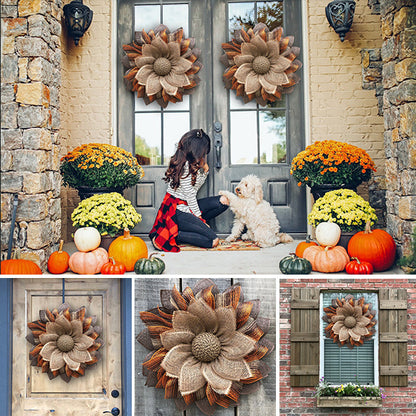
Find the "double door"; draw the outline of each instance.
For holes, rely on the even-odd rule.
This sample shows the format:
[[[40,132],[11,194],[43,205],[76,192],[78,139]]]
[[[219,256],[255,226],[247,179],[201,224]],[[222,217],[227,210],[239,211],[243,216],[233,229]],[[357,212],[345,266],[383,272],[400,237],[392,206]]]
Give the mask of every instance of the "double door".
[[[170,158],[180,137],[191,128],[203,128],[212,138],[212,149],[208,158],[210,169],[209,179],[200,192],[199,197],[217,195],[219,190],[232,190],[242,177],[248,174],[255,174],[261,179],[265,198],[271,203],[284,231],[292,233],[304,233],[306,229],[306,199],[304,190],[300,189],[290,174],[290,164],[293,157],[304,148],[303,82],[298,83],[291,94],[283,95],[281,100],[263,107],[253,102],[245,103],[232,91],[225,89],[222,77],[225,68],[219,60],[223,52],[221,45],[231,40],[235,29],[252,27],[258,22],[265,22],[271,30],[275,27],[283,26],[285,35],[294,35],[296,46],[302,47],[301,18],[301,0],[269,1],[237,1],[215,0],[175,1],[146,1],[118,0],[118,37],[117,41],[118,61],[117,93],[118,97],[118,145],[141,156],[145,175],[140,184],[128,191],[128,196],[144,219],[135,229],[135,233],[148,233],[166,191],[166,184],[162,179]],[[172,31],[182,26],[186,37],[195,38],[195,47],[201,50],[200,59],[204,67],[197,73],[201,81],[193,93],[179,103],[169,103],[165,110],[155,102],[147,105],[125,86],[123,78],[124,72],[121,60],[123,54],[122,45],[132,43],[135,31],[155,29],[161,22]],[[230,211],[217,218],[212,226],[219,233],[230,233],[233,217]]]

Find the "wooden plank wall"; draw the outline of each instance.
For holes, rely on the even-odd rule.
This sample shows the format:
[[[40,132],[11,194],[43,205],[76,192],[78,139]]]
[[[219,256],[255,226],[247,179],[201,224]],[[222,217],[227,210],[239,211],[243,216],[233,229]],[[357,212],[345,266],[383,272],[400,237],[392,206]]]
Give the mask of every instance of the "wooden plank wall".
[[[194,404],[184,412],[177,411],[173,400],[164,400],[164,390],[145,387],[145,378],[142,374],[142,362],[149,351],[135,340],[135,416],[204,416]],[[271,318],[271,325],[269,333],[265,336],[276,345],[276,278],[264,278],[260,279],[250,278],[235,279],[227,278],[211,278],[218,287],[221,292],[233,283],[241,283],[245,300],[261,299],[261,307],[259,316]],[[220,409],[215,413],[219,416],[251,416],[260,413],[266,415],[276,415],[276,349],[269,356],[264,359],[271,369],[269,376],[265,378],[259,391],[254,394],[241,397],[241,402],[239,408]],[[181,290],[187,286],[193,287],[199,279],[185,277],[181,278],[135,278],[135,337],[145,327],[140,319],[139,312],[160,305],[159,293],[162,288],[167,289],[172,288],[174,284]]]

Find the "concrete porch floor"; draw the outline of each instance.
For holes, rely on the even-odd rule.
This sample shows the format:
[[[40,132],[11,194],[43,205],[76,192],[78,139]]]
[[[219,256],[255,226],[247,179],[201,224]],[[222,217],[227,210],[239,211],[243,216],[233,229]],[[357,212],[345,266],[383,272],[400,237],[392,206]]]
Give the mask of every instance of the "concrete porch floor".
[[[280,275],[289,277],[291,275],[282,275],[279,268],[279,261],[290,253],[294,252],[297,245],[301,240],[295,240],[293,243],[281,244],[271,248],[263,248],[259,250],[245,251],[182,251],[178,253],[171,253],[157,252],[166,264],[164,275],[261,275],[269,274]],[[393,274],[391,275],[405,274],[399,267],[394,267],[386,272],[374,273],[372,276]],[[64,250],[71,254],[76,251],[74,243],[68,243],[64,245]],[[329,274],[314,272],[310,275],[333,276],[352,276],[345,273],[337,273]],[[143,238],[147,245],[150,254],[156,251],[148,238]],[[135,272],[129,272],[128,275],[135,275]],[[73,274],[70,271],[66,274]]]

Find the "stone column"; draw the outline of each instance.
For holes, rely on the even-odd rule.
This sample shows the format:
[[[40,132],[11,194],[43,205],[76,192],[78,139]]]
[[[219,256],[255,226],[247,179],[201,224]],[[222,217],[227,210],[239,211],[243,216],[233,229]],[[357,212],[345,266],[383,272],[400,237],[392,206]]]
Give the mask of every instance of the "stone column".
[[[1,99],[1,259],[6,258],[7,246],[11,228],[13,194],[18,194],[18,206],[14,234],[14,248],[20,248],[21,257],[33,260],[45,270],[47,258],[54,249],[61,236],[61,216],[59,160],[60,139],[59,135],[60,123],[59,92],[61,81],[61,46],[60,42],[61,28],[62,0],[2,0],[1,10],[2,28]]]
[[[410,254],[411,233],[416,224],[416,0],[380,0],[380,8],[382,24],[383,43],[381,53],[383,64],[382,74],[384,91],[383,103],[385,132],[384,136],[386,155],[386,175],[387,229],[392,235],[398,244],[401,254]]]

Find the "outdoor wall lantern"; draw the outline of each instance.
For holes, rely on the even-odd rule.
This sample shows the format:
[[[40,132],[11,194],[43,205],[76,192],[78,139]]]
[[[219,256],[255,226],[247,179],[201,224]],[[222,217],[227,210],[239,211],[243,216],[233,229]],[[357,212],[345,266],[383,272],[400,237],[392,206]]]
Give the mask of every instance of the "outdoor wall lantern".
[[[84,34],[91,24],[93,15],[93,11],[87,6],[83,4],[82,0],[73,0],[71,3],[64,6],[63,9],[66,25],[68,29],[69,34],[74,40],[75,45],[79,45],[79,40]]]
[[[356,3],[354,0],[334,0],[327,5],[325,9],[327,19],[330,25],[340,37],[341,41],[343,42],[345,38],[345,34],[350,30],[353,20]]]

